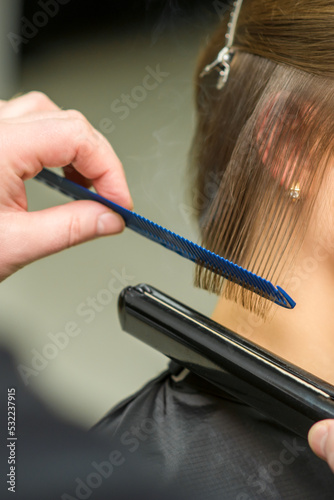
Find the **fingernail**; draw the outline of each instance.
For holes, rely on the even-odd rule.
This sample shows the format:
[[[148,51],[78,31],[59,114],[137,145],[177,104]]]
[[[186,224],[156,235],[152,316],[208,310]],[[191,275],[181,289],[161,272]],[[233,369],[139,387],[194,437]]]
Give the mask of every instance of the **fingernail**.
[[[132,198],[130,194],[129,197],[130,202],[128,206],[128,209],[132,211],[134,208],[134,203]]]
[[[107,212],[102,214],[98,217],[97,226],[97,235],[101,236],[118,233],[123,231],[125,225],[123,220],[121,216],[115,213],[111,212]]]
[[[317,453],[321,458],[325,459],[326,445],[326,443],[328,435],[328,428],[326,424],[318,424],[312,429],[311,438],[311,443],[312,447]],[[316,446],[313,446],[315,444],[316,442]]]

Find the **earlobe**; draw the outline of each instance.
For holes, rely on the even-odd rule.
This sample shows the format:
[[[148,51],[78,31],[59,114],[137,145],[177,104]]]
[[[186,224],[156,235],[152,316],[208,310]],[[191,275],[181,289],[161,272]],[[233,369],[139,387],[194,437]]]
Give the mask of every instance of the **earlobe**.
[[[299,98],[287,92],[282,91],[271,97],[267,102],[259,116],[256,136],[257,148],[261,162],[266,169],[279,186],[285,189],[292,200],[297,201],[300,197],[302,191],[303,175],[303,170],[300,166],[300,161],[302,145],[301,139],[304,119],[311,107],[306,103],[301,103]]]

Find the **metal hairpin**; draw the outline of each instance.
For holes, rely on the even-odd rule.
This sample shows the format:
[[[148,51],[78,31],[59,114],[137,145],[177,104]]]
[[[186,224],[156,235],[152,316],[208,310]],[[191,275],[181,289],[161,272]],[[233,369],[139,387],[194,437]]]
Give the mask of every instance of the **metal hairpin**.
[[[230,20],[228,24],[228,28],[227,32],[225,36],[226,40],[226,43],[224,47],[219,53],[216,59],[210,64],[206,66],[200,75],[202,77],[208,74],[213,70],[217,70],[219,74],[219,78],[216,86],[218,90],[222,89],[226,83],[228,79],[230,71],[230,66],[234,53],[233,46],[236,28],[242,4],[243,0],[238,0],[233,2],[233,8],[231,12]]]

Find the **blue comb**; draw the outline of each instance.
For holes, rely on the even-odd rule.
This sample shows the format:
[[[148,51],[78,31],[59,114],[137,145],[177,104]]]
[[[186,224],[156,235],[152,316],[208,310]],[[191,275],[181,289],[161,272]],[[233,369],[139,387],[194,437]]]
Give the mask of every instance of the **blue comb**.
[[[44,169],[34,178],[76,200],[90,200],[98,202],[106,206],[123,217],[127,227],[153,241],[160,244],[184,257],[237,284],[287,309],[293,309],[296,304],[286,292],[279,287],[275,287],[272,283],[241,267],[172,232],[132,211],[128,210],[77,184],[48,170]]]

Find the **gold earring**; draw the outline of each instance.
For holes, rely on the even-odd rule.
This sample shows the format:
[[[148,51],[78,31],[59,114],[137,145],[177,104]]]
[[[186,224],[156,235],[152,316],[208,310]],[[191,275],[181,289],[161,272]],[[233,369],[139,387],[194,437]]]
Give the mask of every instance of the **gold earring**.
[[[289,191],[289,195],[292,199],[295,202],[299,200],[301,195],[300,183],[296,183],[291,186]]]

